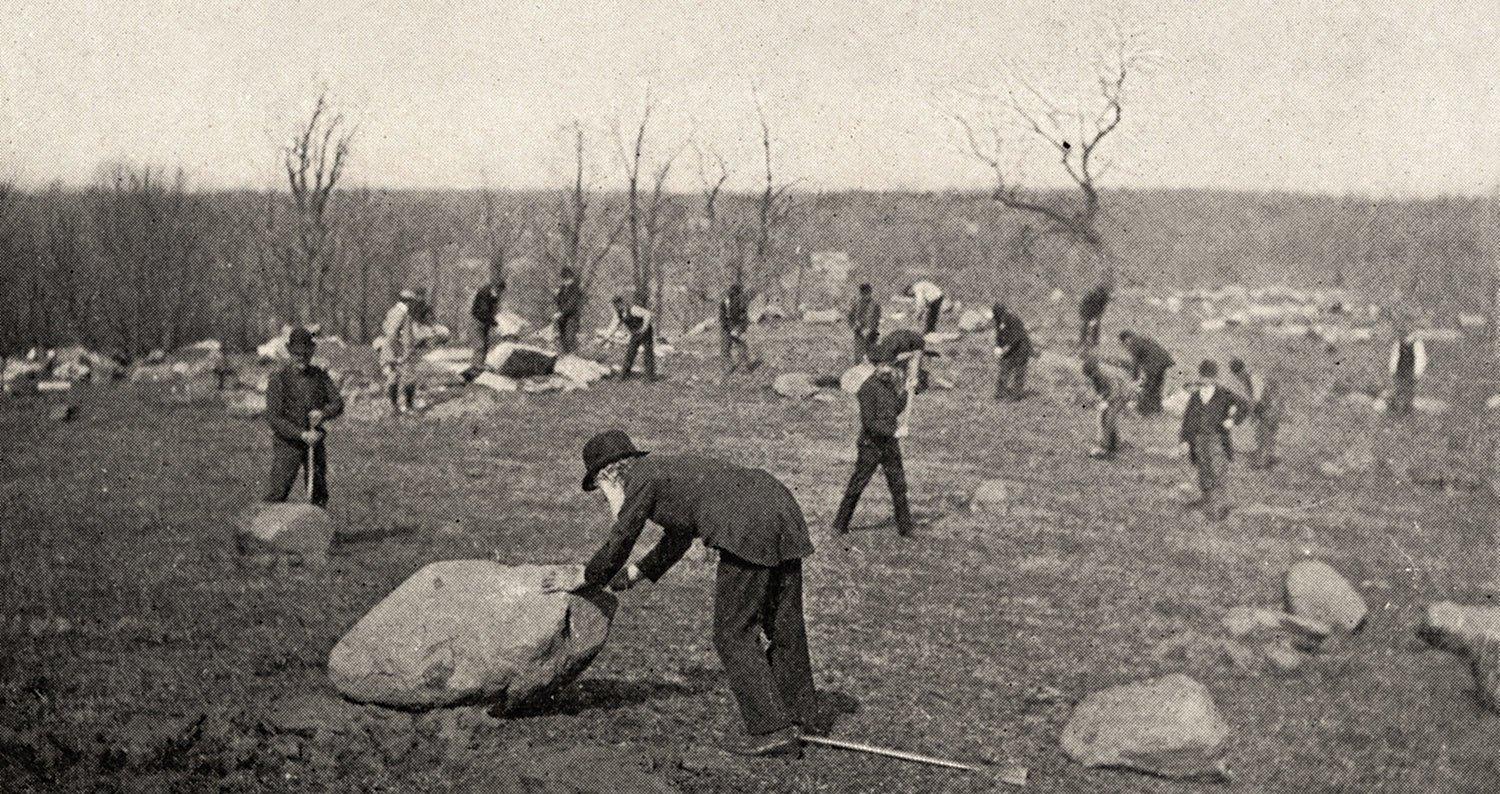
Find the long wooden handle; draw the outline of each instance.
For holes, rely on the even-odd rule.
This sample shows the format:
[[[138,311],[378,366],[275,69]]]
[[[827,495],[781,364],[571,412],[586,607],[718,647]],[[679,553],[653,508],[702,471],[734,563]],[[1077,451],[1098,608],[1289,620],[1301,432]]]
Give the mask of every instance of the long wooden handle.
[[[864,743],[817,736],[803,735],[802,740],[806,743],[814,744],[852,751],[895,758],[912,762],[973,772],[982,771],[979,766],[911,752],[881,747]]]

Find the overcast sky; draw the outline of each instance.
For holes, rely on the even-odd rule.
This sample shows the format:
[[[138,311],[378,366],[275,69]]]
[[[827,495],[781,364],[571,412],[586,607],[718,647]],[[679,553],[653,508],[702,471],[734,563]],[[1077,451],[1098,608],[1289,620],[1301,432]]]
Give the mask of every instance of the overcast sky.
[[[775,133],[780,171],[816,187],[931,188],[988,184],[989,173],[962,153],[941,99],[955,86],[996,86],[1009,69],[1064,99],[1090,86],[1089,50],[1111,15],[1144,32],[1154,57],[1150,68],[1132,76],[1122,135],[1106,153],[1116,162],[1105,183],[1394,194],[1488,193],[1500,179],[1500,0],[1323,2],[1186,0],[1105,4],[978,0],[950,2],[651,2],[517,3],[456,0],[180,1],[8,0],[0,26],[0,169],[30,182],[88,182],[102,162],[121,158],[185,168],[195,184],[265,186],[277,180],[278,149],[325,84],[359,130],[351,180],[394,188],[555,185],[568,168],[564,126],[578,116],[595,132],[598,178],[615,176],[610,126],[638,116],[648,86],[658,102],[658,151],[669,152],[691,138],[726,157],[743,188],[757,173],[755,86]],[[1054,181],[1057,164],[1015,151],[1030,182]],[[685,189],[698,179],[692,148],[677,171]]]

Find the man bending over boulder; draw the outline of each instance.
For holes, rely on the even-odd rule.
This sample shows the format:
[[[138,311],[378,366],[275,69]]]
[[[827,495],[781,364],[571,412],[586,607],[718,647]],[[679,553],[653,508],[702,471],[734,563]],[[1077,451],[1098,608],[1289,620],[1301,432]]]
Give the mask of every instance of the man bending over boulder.
[[[552,591],[573,591],[609,585],[613,590],[625,590],[646,579],[656,582],[686,553],[696,536],[719,553],[714,600],[713,640],[746,726],[746,735],[727,742],[725,749],[736,754],[758,756],[800,753],[800,730],[825,734],[831,721],[820,710],[812,678],[802,606],[802,559],[813,552],[803,513],[790,491],[769,473],[693,454],[646,455],[621,430],[611,430],[592,437],[581,452],[586,470],[582,489],[603,491],[615,522],[609,538],[583,569],[582,582],[551,579],[544,587]],[[663,539],[635,565],[627,562],[647,519],[663,527]],[[762,651],[761,634],[769,641]]]

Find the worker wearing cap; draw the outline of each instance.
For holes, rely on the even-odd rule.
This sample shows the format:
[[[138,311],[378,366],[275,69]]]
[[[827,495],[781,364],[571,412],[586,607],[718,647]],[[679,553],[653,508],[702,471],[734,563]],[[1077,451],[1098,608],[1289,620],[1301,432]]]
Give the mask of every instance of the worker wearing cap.
[[[415,406],[416,385],[414,381],[414,369],[418,344],[416,324],[424,299],[424,293],[415,289],[402,289],[398,300],[387,312],[382,323],[382,346],[380,352],[380,363],[385,374],[387,394],[394,412],[399,413],[401,409],[400,397],[404,396],[406,410],[412,410]]]
[[[1020,400],[1024,398],[1026,373],[1033,350],[1032,343],[1024,323],[1020,317],[1010,312],[1003,303],[995,303],[992,310],[995,333],[995,344],[994,353],[998,363],[995,398],[999,400]]]
[[[559,351],[563,354],[571,354],[577,350],[577,334],[583,299],[583,293],[572,268],[562,267],[559,273],[559,280],[554,296],[555,309],[553,317],[557,332]]]
[[[306,466],[310,446],[312,470],[303,474],[312,478],[310,502],[320,507],[326,505],[328,497],[324,423],[339,416],[343,412],[344,404],[338,389],[326,371],[310,363],[315,347],[313,333],[299,326],[291,331],[287,348],[293,361],[269,378],[264,416],[273,433],[272,458],[265,499],[268,503],[286,501],[301,469]]]
[[[927,280],[919,280],[911,285],[907,290],[906,294],[916,299],[916,306],[924,311],[924,333],[932,333],[936,330],[945,295],[943,290],[936,284]]]
[[[880,335],[881,304],[872,298],[872,285],[865,283],[859,286],[858,293],[847,315],[847,322],[853,334],[856,358],[861,361],[867,360]]]
[[[898,346],[892,343],[897,335],[893,335],[878,345],[870,355],[877,368],[860,387],[857,393],[860,412],[860,428],[855,466],[845,490],[832,525],[835,533],[847,533],[861,495],[877,468],[883,469],[892,500],[898,534],[908,536],[913,528],[909,509],[900,440],[905,434],[899,419],[908,406],[909,390],[896,367],[897,359],[923,355],[920,349],[898,351]]]
[[[1196,502],[1211,519],[1219,520],[1228,515],[1228,507],[1223,500],[1224,479],[1228,464],[1233,458],[1230,429],[1248,414],[1248,405],[1244,398],[1219,384],[1217,362],[1206,360],[1199,366],[1199,381],[1191,386],[1192,392],[1184,414],[1179,438],[1182,450],[1196,466],[1202,497]]]
[[[687,551],[696,537],[718,553],[713,613],[713,642],[746,725],[746,735],[727,741],[726,750],[745,755],[796,754],[800,748],[799,730],[826,734],[831,720],[820,708],[813,682],[803,614],[802,562],[813,550],[803,513],[792,493],[770,473],[694,454],[648,454],[637,449],[625,431],[611,430],[594,436],[583,446],[584,491],[602,490],[615,521],[609,537],[581,572],[554,573],[543,586],[547,591],[579,590],[607,585],[624,591],[644,580],[658,581]],[[657,523],[665,533],[657,545],[634,565],[627,562],[647,520]]]
[[[1139,390],[1137,409],[1142,416],[1160,413],[1162,406],[1162,394],[1166,373],[1175,363],[1174,359],[1162,345],[1154,339],[1136,334],[1129,329],[1119,333],[1120,344],[1130,354],[1132,362],[1131,374]]]

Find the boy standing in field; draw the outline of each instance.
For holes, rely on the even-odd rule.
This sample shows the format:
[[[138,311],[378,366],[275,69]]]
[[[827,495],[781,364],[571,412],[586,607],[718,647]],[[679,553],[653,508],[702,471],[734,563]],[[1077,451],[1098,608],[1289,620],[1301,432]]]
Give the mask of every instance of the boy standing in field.
[[[415,408],[416,385],[414,379],[414,366],[416,350],[418,345],[416,325],[417,315],[424,300],[422,293],[413,289],[404,289],[400,292],[398,301],[387,312],[382,323],[382,336],[384,340],[380,353],[380,362],[386,377],[387,394],[392,406],[393,413],[401,413],[400,397],[404,396],[407,411]]]
[[[272,459],[265,502],[285,502],[300,471],[306,467],[311,449],[311,471],[303,472],[311,481],[311,503],[320,507],[327,506],[328,496],[324,422],[338,417],[345,408],[340,393],[326,372],[310,362],[315,348],[313,333],[299,326],[291,331],[288,348],[292,361],[270,378],[267,390],[265,418],[273,433]]]
[[[483,366],[488,352],[490,336],[497,323],[496,318],[506,286],[504,280],[497,277],[477,290],[471,305],[471,315],[475,324],[476,346],[471,364],[476,369]]]
[[[748,306],[742,285],[735,283],[729,287],[719,305],[719,322],[721,330],[721,356],[727,373],[735,371],[740,364],[746,365],[747,370],[754,368],[749,349],[744,337],[749,327]]]
[[[1205,360],[1199,367],[1199,379],[1189,400],[1183,419],[1180,436],[1181,449],[1196,466],[1202,497],[1196,502],[1211,519],[1222,520],[1230,510],[1223,500],[1224,478],[1233,455],[1230,431],[1248,412],[1243,398],[1218,384],[1218,367],[1215,361]]]
[[[575,352],[577,348],[576,340],[583,295],[572,268],[562,267],[559,274],[559,282],[554,296],[555,310],[553,317],[557,330],[559,350],[562,354],[570,354]]]
[[[1001,303],[995,303],[992,309],[995,332],[995,344],[994,353],[998,361],[998,368],[995,395],[996,400],[1020,400],[1024,398],[1026,373],[1033,350],[1031,341],[1024,323],[1019,316],[1012,313]]]

